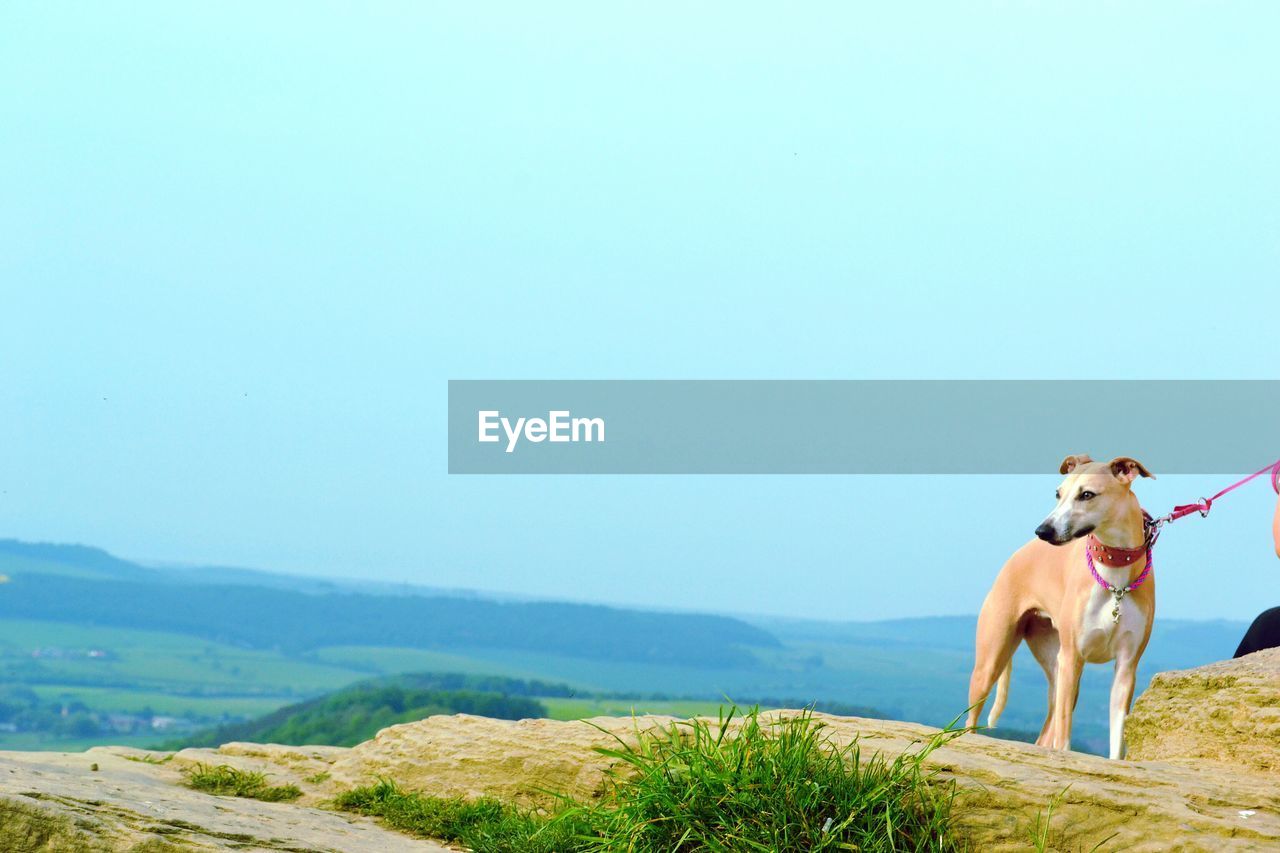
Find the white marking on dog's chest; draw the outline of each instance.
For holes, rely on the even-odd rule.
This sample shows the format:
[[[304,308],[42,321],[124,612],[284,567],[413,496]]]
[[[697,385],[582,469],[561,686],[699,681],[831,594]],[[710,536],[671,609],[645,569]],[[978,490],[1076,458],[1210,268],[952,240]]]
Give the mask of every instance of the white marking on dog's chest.
[[[1136,600],[1127,595],[1119,602],[1119,619],[1113,616],[1117,601],[1114,595],[1097,583],[1093,583],[1082,615],[1078,640],[1078,647],[1082,657],[1090,663],[1102,663],[1114,660],[1122,648],[1132,646],[1132,640],[1139,638],[1145,629],[1146,613]],[[1128,583],[1129,569],[1116,570],[1098,566],[1099,572],[1111,585],[1122,587]]]

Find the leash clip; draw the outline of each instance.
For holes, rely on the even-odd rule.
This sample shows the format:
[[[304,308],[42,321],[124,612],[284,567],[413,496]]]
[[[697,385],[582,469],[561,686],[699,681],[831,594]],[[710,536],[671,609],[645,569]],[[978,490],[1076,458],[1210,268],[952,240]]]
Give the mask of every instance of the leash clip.
[[[1202,497],[1200,502],[1202,506],[1199,510],[1200,516],[1204,518],[1208,516],[1212,507],[1212,500]]]
[[[1148,557],[1160,535],[1163,526],[1173,520],[1172,512],[1158,518],[1154,518],[1147,515],[1144,519],[1144,535],[1145,543],[1148,549]]]
[[[1113,619],[1113,623],[1118,623],[1120,616],[1120,608],[1121,602],[1125,596],[1132,588],[1127,586],[1123,588],[1112,588],[1112,593],[1114,597],[1114,605],[1111,614]]]

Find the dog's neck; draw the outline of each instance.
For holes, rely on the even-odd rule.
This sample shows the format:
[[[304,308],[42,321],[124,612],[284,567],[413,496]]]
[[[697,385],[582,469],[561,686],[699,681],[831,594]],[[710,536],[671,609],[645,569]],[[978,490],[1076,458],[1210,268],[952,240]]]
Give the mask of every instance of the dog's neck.
[[[1142,510],[1136,498],[1131,497],[1124,511],[1116,513],[1114,517],[1097,526],[1093,532],[1098,541],[1106,546],[1121,549],[1138,549],[1145,543],[1146,538]]]

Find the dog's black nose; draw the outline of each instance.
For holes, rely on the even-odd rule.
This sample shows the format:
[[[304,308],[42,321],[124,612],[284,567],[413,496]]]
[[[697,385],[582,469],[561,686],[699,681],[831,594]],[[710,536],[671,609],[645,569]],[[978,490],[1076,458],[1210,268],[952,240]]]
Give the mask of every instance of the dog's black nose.
[[[1053,526],[1046,520],[1034,530],[1037,537],[1044,541],[1053,543],[1055,536]]]

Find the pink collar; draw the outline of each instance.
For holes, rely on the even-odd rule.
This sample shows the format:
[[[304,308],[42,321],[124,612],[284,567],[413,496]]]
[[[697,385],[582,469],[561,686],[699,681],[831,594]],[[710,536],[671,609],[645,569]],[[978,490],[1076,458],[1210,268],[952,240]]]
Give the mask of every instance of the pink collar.
[[[1140,549],[1127,549],[1111,548],[1102,544],[1091,533],[1086,548],[1086,562],[1095,581],[1114,596],[1115,601],[1112,612],[1113,622],[1118,622],[1120,613],[1120,604],[1124,596],[1143,583],[1150,574],[1153,568],[1152,549],[1155,541],[1154,524],[1149,522],[1144,524],[1147,529],[1147,542]],[[1125,586],[1121,587],[1114,586],[1101,576],[1095,565],[1095,545],[1099,560],[1109,567],[1123,567],[1131,565],[1136,562],[1137,556],[1145,555],[1145,566],[1138,577]]]

